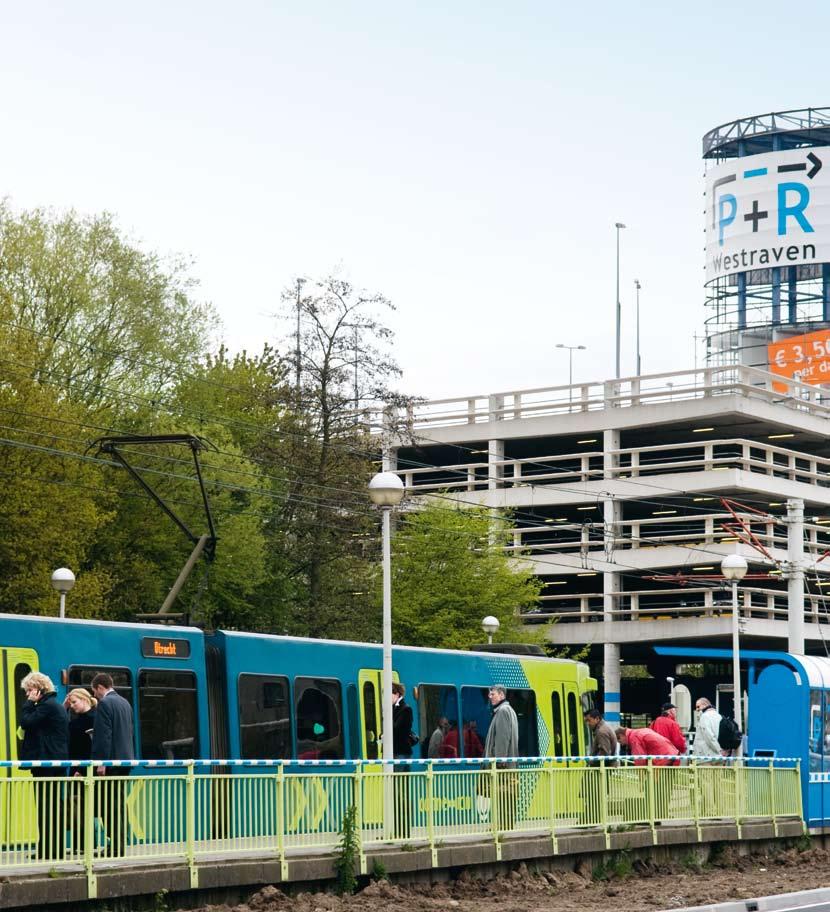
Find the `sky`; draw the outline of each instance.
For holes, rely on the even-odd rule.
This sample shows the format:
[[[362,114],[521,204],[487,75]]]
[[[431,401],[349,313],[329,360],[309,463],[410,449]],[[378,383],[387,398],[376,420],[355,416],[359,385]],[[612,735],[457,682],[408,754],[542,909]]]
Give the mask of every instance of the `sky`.
[[[441,398],[561,384],[568,380],[568,356],[556,343],[587,346],[574,354],[574,381],[604,380],[614,372],[615,222],[621,221],[622,374],[635,372],[634,279],[641,281],[641,345],[643,373],[692,368],[704,318],[702,134],[716,125],[752,114],[830,104],[826,47],[830,5],[807,0],[791,8],[770,2],[671,4],[661,2],[569,4],[536,0],[432,2],[318,2],[151,0],[133,4],[0,1],[2,124],[0,128],[0,193],[15,207],[114,213],[122,230],[149,250],[192,256],[198,298],[214,304],[230,349],[256,351],[285,331],[276,317],[281,290],[297,276],[323,276],[334,270],[360,287],[387,295],[397,308],[390,320],[406,393]]]

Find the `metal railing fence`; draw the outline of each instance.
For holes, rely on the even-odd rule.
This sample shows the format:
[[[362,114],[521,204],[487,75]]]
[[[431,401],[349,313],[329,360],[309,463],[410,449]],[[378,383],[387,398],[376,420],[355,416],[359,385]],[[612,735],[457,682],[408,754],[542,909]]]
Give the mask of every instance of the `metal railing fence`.
[[[342,839],[343,820],[355,808],[355,835],[364,872],[366,850],[378,846],[428,846],[437,865],[437,849],[448,841],[466,839],[493,841],[499,858],[504,837],[534,834],[550,838],[555,853],[558,836],[571,829],[600,828],[607,836],[616,827],[684,822],[697,826],[717,818],[741,822],[761,818],[773,821],[802,817],[799,761],[793,760],[638,758],[632,763],[569,757],[490,760],[396,761],[392,770],[375,761],[297,761],[199,760],[108,762],[105,776],[97,776],[92,764],[0,762],[0,876],[46,869],[85,869],[91,897],[95,897],[95,874],[101,864],[180,860],[189,865],[192,887],[198,886],[199,864],[216,859],[266,855],[279,859],[286,877],[288,856],[312,850],[334,851]]]

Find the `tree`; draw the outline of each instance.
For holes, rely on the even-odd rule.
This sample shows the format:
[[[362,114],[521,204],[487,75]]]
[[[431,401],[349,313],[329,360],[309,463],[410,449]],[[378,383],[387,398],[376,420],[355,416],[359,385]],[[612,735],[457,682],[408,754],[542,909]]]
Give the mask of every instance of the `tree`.
[[[5,427],[0,444],[0,472],[6,484],[0,515],[0,608],[10,611],[51,614],[56,604],[49,582],[52,569],[63,563],[73,569],[79,579],[69,602],[71,614],[102,617],[128,617],[130,608],[147,610],[169,539],[157,532],[167,520],[159,515],[148,524],[140,521],[142,499],[122,473],[107,472],[105,464],[85,452],[91,439],[111,431],[150,433],[159,420],[159,399],[170,394],[176,379],[207,350],[213,322],[210,310],[192,301],[185,263],[145,252],[121,234],[110,215],[82,217],[72,212],[58,215],[44,210],[15,213],[6,202],[0,202],[0,422]]]
[[[271,524],[275,540],[297,586],[289,623],[292,632],[315,636],[367,638],[377,629],[364,610],[374,574],[374,551],[366,549],[366,538],[372,534],[373,523],[365,485],[374,468],[372,458],[379,454],[380,438],[371,434],[366,415],[373,407],[402,401],[389,385],[401,372],[388,350],[393,334],[377,315],[393,307],[383,295],[363,291],[334,275],[316,282],[292,282],[283,295],[284,312],[292,327],[299,325],[299,333],[286,336],[294,351],[285,357],[286,374],[294,377],[293,424],[283,424],[284,439],[269,455],[270,461],[285,464],[290,478],[287,497]]]
[[[523,627],[517,615],[536,605],[542,584],[530,570],[508,556],[499,545],[510,526],[509,518],[497,518],[486,508],[454,505],[436,500],[403,516],[392,544],[393,635],[396,643],[437,648],[465,649],[482,641],[481,621],[485,615],[494,615],[501,623],[499,640],[524,642],[540,638],[540,628]]]

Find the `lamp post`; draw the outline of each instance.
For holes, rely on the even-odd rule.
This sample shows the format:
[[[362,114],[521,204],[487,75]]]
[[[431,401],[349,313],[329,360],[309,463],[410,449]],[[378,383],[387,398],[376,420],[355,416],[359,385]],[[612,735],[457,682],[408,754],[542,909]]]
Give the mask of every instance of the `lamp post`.
[[[53,572],[51,579],[51,584],[54,589],[60,593],[60,609],[59,616],[62,620],[65,616],[65,601],[66,595],[73,587],[75,583],[75,577],[72,571],[67,568],[59,568]]]
[[[484,632],[488,637],[488,644],[492,644],[493,636],[498,630],[500,626],[499,620],[494,616],[487,616],[483,618],[481,626]]]
[[[744,577],[748,568],[747,561],[739,554],[725,556],[721,563],[721,568],[724,578],[731,582],[732,588],[732,636],[733,670],[734,720],[738,728],[743,730],[742,719],[739,650],[738,586],[738,584]]]
[[[642,286],[638,279],[635,279],[636,301],[636,373],[639,378],[641,375],[640,335],[640,291]]]
[[[616,234],[616,378],[621,377],[621,314],[620,291],[620,230],[626,228],[626,224],[619,222],[615,222]]]
[[[582,345],[577,345],[573,346],[559,343],[554,346],[558,349],[567,349],[569,353],[569,403],[572,402],[573,370],[572,372],[573,358],[573,352],[577,350],[586,350],[586,346]]]
[[[369,495],[372,502],[382,510],[383,591],[383,624],[382,651],[383,655],[382,676],[382,752],[384,764],[390,764],[394,761],[393,731],[392,674],[391,576],[390,516],[392,509],[400,504],[404,493],[404,485],[398,475],[392,472],[379,472],[369,482]]]

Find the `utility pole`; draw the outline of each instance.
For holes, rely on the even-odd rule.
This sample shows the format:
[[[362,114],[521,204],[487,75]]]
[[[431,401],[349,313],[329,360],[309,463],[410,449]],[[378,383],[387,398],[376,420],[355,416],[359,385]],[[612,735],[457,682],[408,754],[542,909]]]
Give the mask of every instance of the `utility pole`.
[[[619,379],[621,375],[621,314],[620,291],[620,230],[626,228],[626,224],[619,222],[615,222],[616,234],[616,371],[615,376]]]
[[[641,366],[640,343],[640,296],[641,284],[639,280],[635,278],[636,302],[636,373],[639,378],[642,373]]]
[[[788,581],[788,653],[800,655],[805,653],[804,619],[804,500],[792,498],[786,501],[786,514],[784,521],[787,526],[787,545],[788,553],[785,571],[783,575]]]

